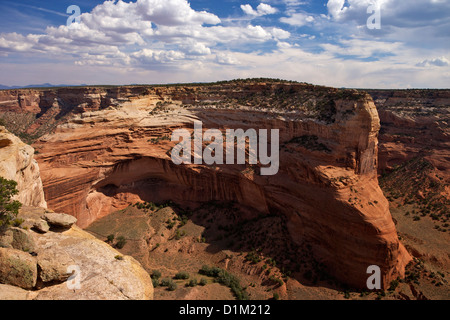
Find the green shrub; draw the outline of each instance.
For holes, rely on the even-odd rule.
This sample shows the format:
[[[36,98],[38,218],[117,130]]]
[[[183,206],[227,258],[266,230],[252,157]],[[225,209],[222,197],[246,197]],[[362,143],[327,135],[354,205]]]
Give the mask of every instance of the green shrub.
[[[393,280],[390,284],[390,288],[387,290],[391,291],[395,291],[396,287],[397,288],[399,284],[399,280]]]
[[[110,235],[108,235],[107,238],[107,242],[109,243],[113,243],[115,238],[116,237],[112,234]]]
[[[151,278],[154,279],[160,279],[162,274],[161,273],[159,270],[153,270],[152,275],[151,273]]]
[[[175,221],[171,221],[170,219],[166,222],[167,224],[167,229],[171,230],[172,229],[173,229],[176,224],[176,223]]]
[[[121,236],[116,239],[118,240],[115,246],[116,248],[121,249],[125,246],[126,242],[126,241],[125,237]]]
[[[177,230],[175,237],[176,240],[180,240],[183,235],[180,231],[181,230]]]
[[[188,220],[188,217],[185,215],[181,215],[183,216],[179,219],[181,220],[180,227],[181,227],[187,224]]]
[[[18,218],[14,218],[16,219],[12,220],[11,225],[14,227],[20,227],[25,221],[24,219]]]
[[[22,205],[19,201],[12,200],[13,197],[18,194],[17,185],[16,181],[4,179],[3,177],[0,177],[0,227],[5,227],[10,225],[12,220],[16,217]]]
[[[204,286],[207,285],[207,280],[204,278],[202,278],[199,283],[200,286]]]
[[[163,287],[167,287],[168,292],[169,291],[173,291],[177,289],[177,285],[172,279],[166,278],[167,279],[163,279],[160,284]]]
[[[160,283],[161,286],[164,287],[168,287],[172,282],[173,284],[173,280],[168,278],[164,278],[166,279],[162,279]]]
[[[196,279],[192,279],[185,285],[189,287],[194,287],[198,285],[198,281]]]
[[[247,300],[249,299],[248,295],[245,291],[245,289],[241,287],[239,280],[233,275],[222,269],[215,267],[209,267],[204,265],[199,272],[201,274],[215,278],[215,282],[222,284],[230,288],[236,299],[241,300]]]
[[[172,282],[168,285],[167,290],[170,291],[175,291],[177,288],[177,284],[173,282]]]
[[[223,269],[221,269],[217,267],[210,267],[205,265],[204,264],[199,272],[199,273],[213,278],[217,277],[222,270]]]
[[[282,279],[274,277],[275,276],[271,276],[270,279],[271,281],[275,283],[279,286],[282,286],[284,283]]]
[[[152,278],[152,283],[154,288],[157,288],[159,285],[159,280],[154,278]]]
[[[174,279],[179,280],[185,280],[189,279],[189,274],[186,272],[180,272],[175,275]]]
[[[252,264],[256,264],[262,261],[262,260],[258,253],[254,251],[251,252],[246,255],[245,259],[246,261],[250,261]]]

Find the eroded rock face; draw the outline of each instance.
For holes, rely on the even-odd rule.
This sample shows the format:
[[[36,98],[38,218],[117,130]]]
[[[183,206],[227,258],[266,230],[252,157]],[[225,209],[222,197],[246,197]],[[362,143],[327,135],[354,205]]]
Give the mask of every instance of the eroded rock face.
[[[391,170],[396,166],[418,157],[424,158],[439,170],[446,183],[450,182],[450,161],[448,150],[450,150],[450,127],[448,123],[450,112],[450,90],[370,90],[379,111],[380,118],[383,126],[380,136],[379,173]]]
[[[6,130],[4,127],[0,126],[0,176],[6,179],[18,181],[17,189],[19,193],[16,199],[25,205],[47,208],[38,164],[34,158],[34,149]]]
[[[70,215],[51,212],[45,209],[46,205],[38,166],[33,156],[35,150],[0,126],[0,175],[18,182],[19,195],[17,199],[25,205],[19,212],[18,221],[23,221],[22,227],[0,228],[0,299],[17,300],[27,299],[76,300],[111,299],[153,299],[153,287],[150,277],[140,265],[132,257],[125,257],[119,261],[116,257],[120,255],[116,250],[75,226],[76,218]],[[75,269],[79,273],[75,274],[80,285],[75,288],[68,286],[67,280]]]
[[[119,88],[116,92],[99,90],[100,97],[110,97],[83,107],[90,111],[74,114],[67,122],[35,143],[48,202],[52,209],[74,215],[80,227],[85,227],[97,219],[139,200],[158,202],[169,200],[188,206],[194,206],[206,201],[235,201],[248,211],[248,217],[258,214],[282,214],[289,222],[289,232],[294,242],[311,244],[317,259],[327,267],[329,272],[344,282],[357,287],[365,287],[369,265],[379,265],[382,271],[383,286],[387,287],[392,280],[403,276],[405,266],[411,259],[399,241],[389,210],[389,206],[378,185],[377,174],[378,134],[380,123],[376,107],[369,95],[299,84],[251,84],[246,86],[174,87],[143,89]],[[207,166],[203,165],[174,165],[170,158],[170,151],[174,144],[167,139],[175,129],[186,128],[192,131],[194,120],[202,121],[204,129],[280,129],[280,172],[274,176],[260,176],[258,166],[232,165]],[[86,93],[82,94],[76,101],[85,101]]]

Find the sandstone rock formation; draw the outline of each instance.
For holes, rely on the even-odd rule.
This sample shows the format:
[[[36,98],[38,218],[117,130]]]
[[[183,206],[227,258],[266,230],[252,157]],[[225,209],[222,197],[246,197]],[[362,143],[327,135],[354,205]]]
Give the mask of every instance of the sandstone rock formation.
[[[50,213],[46,213],[43,217],[45,221],[46,221],[51,225],[57,227],[70,229],[77,221],[78,220],[74,217],[66,214]]]
[[[29,254],[21,250],[0,248],[0,283],[16,286],[25,289],[33,289],[36,284],[38,274],[36,260]]]
[[[18,182],[17,188],[19,193],[16,199],[26,205],[46,208],[47,205],[44,197],[44,193],[38,165],[34,157],[34,149],[30,146],[24,143],[18,138],[5,129],[4,127],[0,126],[0,176],[10,180],[14,180]]]
[[[0,175],[18,182],[19,193],[17,199],[25,205],[19,213],[17,221],[23,221],[21,227],[0,228],[0,300],[46,299],[54,300],[133,299],[153,299],[153,288],[150,277],[136,260],[130,257],[116,258],[121,255],[111,247],[75,226],[76,217],[47,211],[37,162],[33,159],[34,149],[0,126]],[[74,288],[67,285],[73,276],[80,286]],[[73,274],[74,269],[77,273]]]
[[[31,298],[32,292],[27,290],[25,290],[15,286],[0,284],[0,300],[28,300]]]
[[[116,250],[75,226],[68,229],[55,231],[41,232],[22,230],[35,244],[33,251],[23,251],[15,245],[14,241],[10,241],[8,248],[0,248],[0,300],[144,300],[153,299],[153,288],[150,277],[136,260],[127,256],[122,257]],[[19,214],[19,218],[24,219],[25,223],[34,223],[38,220],[43,220],[49,213],[42,209],[31,207],[24,207]]]
[[[379,118],[373,99],[364,93],[293,83],[228,83],[207,86],[95,88],[69,89],[41,92],[15,92],[3,93],[3,105],[13,111],[39,108],[41,117],[29,127],[30,133],[55,124],[56,117],[48,112],[48,98],[53,97],[54,107],[67,116],[67,120],[33,145],[37,150],[48,203],[52,209],[74,215],[80,227],[85,227],[97,219],[138,200],[157,201],[171,200],[186,206],[194,206],[210,200],[238,202],[247,214],[241,218],[248,219],[258,214],[279,214],[289,221],[289,232],[294,242],[311,244],[317,259],[327,267],[329,273],[352,286],[366,287],[367,269],[371,264],[381,267],[384,287],[403,273],[410,257],[398,239],[387,201],[379,188],[377,179]],[[259,175],[260,166],[238,165],[233,166],[173,165],[169,153],[175,143],[169,142],[172,131],[181,128],[192,130],[194,120],[202,121],[205,129],[280,129],[280,171],[276,176],[266,177]],[[46,115],[53,120],[39,124]]]
[[[416,157],[421,157],[432,163],[434,167],[438,169],[444,178],[446,183],[450,183],[449,153],[450,147],[450,127],[448,123],[450,112],[450,90],[368,90],[373,97],[378,109],[383,128],[380,134],[379,173],[381,173]]]

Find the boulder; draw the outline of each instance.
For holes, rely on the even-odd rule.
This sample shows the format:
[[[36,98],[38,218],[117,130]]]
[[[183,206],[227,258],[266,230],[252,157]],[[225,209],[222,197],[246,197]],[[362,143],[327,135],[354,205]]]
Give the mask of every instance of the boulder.
[[[52,226],[62,228],[69,229],[77,222],[76,218],[70,215],[57,213],[45,213],[44,215],[44,219]]]
[[[19,228],[13,227],[8,229],[0,231],[0,248],[11,248],[27,252],[31,252],[35,250],[35,243],[32,234],[26,230]]]
[[[49,225],[45,220],[40,219],[35,221],[34,220],[32,228],[38,232],[41,233],[45,233],[49,231],[50,230],[50,226]]]
[[[13,227],[11,230],[13,237],[12,248],[23,251],[28,252],[33,252],[35,249],[35,243],[34,239],[32,235],[29,231],[19,228]]]
[[[38,257],[37,257],[40,268],[46,268],[41,270],[40,277],[47,279],[63,279],[66,275],[67,270],[75,270],[74,279],[70,276],[71,281],[45,287],[35,292],[37,300],[146,300],[153,299],[153,288],[150,276],[134,258],[126,256],[121,261],[115,258],[120,253],[105,243],[77,227],[73,227],[65,232],[50,232],[40,236],[39,240]],[[79,281],[79,287],[71,287],[72,280]],[[64,267],[69,264],[69,268],[64,271]],[[59,260],[59,264],[51,259]]]
[[[18,250],[12,249],[0,248],[0,283],[19,287],[25,289],[31,289],[35,287],[37,280],[37,275],[38,275],[36,259],[29,254]]]
[[[71,272],[68,272],[68,267],[74,264],[73,258],[72,260],[69,255],[63,251],[52,248],[41,251],[37,257],[37,262],[39,269],[39,278],[43,283],[56,282],[64,282],[71,276]]]
[[[43,219],[43,215],[47,212],[51,212],[47,209],[27,206],[22,206],[17,217],[18,219],[22,219],[24,221],[21,226],[22,228],[26,229],[30,229],[39,233],[45,233],[49,231],[50,227],[47,222]]]
[[[13,238],[13,233],[11,229],[6,229],[8,230],[4,230],[0,231],[0,248],[12,248]]]

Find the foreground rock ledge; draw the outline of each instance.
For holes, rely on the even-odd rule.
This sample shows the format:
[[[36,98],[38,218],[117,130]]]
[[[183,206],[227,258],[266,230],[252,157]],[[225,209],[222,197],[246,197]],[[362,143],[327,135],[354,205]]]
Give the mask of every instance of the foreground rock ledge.
[[[120,253],[104,243],[75,226],[63,233],[48,233],[38,239],[38,245],[46,249],[55,247],[67,253],[74,261],[74,266],[78,266],[81,273],[80,286],[80,290],[70,290],[65,283],[39,290],[34,298],[38,300],[146,300],[153,299],[153,289],[150,277],[148,274],[134,258],[125,255],[122,260],[115,259]]]
[[[35,250],[32,254],[11,248],[0,248],[0,257],[4,263],[0,263],[0,296],[0,300],[148,300],[153,299],[153,288],[150,276],[133,257],[123,256],[114,249],[76,226],[72,226],[71,228],[62,232],[54,232],[38,233],[31,231],[26,231],[29,237],[33,238],[35,245]],[[44,209],[32,208],[24,208],[19,217],[34,221],[44,215],[39,213]],[[73,287],[69,288],[67,280],[72,284],[71,278],[67,279],[73,270],[77,270],[75,280],[79,280],[79,288]],[[15,274],[19,263],[27,277]],[[9,265],[5,261],[10,261]],[[120,255],[121,259],[117,259]]]

